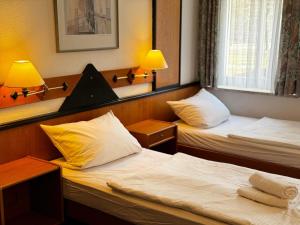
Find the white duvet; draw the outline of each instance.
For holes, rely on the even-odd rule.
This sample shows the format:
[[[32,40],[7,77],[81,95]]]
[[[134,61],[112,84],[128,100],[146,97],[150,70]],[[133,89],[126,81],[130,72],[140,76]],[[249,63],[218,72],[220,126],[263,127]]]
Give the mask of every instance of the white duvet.
[[[236,191],[240,187],[249,185],[248,179],[254,170],[223,163],[218,163],[197,158],[180,153],[178,153],[159,166],[153,167],[152,169],[142,170],[127,176],[123,174],[108,181],[108,185],[114,190],[169,206],[178,208],[222,222],[234,225],[300,225],[300,207],[288,210],[268,206],[244,198],[237,195]],[[278,179],[282,179],[299,186],[300,180],[274,175]]]
[[[281,120],[265,117],[239,130],[236,130],[227,135],[230,138],[258,143],[268,144],[272,146],[293,148],[300,149],[300,122],[295,121]]]

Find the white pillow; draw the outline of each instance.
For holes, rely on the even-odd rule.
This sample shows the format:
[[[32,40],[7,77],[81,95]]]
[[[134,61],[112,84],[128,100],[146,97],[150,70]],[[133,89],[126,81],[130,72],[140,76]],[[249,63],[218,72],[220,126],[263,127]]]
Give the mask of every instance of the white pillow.
[[[174,111],[176,115],[188,124],[192,126],[204,128],[208,128],[216,126],[227,120],[230,116],[230,112],[226,106],[217,98],[213,95],[204,89],[201,89],[197,94],[189,98],[179,101],[168,101],[167,103],[171,106]]]
[[[142,149],[141,145],[137,141],[114,115],[112,112],[106,114],[93,120],[74,123],[63,124],[55,126],[51,126],[41,125],[42,128],[50,138],[53,143],[61,153],[72,168],[83,169],[100,165],[110,162],[134,153],[140,152]]]

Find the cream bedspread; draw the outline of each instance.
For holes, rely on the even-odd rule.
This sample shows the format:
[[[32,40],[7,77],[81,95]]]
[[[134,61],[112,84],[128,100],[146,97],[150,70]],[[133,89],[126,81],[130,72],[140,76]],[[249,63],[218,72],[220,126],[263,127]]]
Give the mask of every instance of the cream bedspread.
[[[123,174],[108,181],[108,185],[114,190],[134,196],[166,205],[179,208],[200,215],[233,225],[300,225],[300,207],[288,210],[267,206],[238,196],[236,192],[238,188],[249,185],[248,180],[249,176],[255,171],[253,170],[228,164],[218,163],[197,158],[180,153],[178,153],[159,166],[150,169],[142,170],[130,175]],[[300,181],[295,179],[274,175],[276,179],[282,179],[299,186]]]
[[[281,120],[265,117],[239,130],[236,130],[228,135],[228,137],[240,140],[271,145],[271,146],[292,148],[300,150],[300,122],[294,121]]]

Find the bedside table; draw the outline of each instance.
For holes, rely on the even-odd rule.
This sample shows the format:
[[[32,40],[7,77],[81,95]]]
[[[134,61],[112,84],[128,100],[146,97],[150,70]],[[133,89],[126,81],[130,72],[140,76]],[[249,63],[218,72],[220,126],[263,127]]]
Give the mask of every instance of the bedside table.
[[[49,162],[28,156],[18,160],[13,161],[0,165],[0,225],[58,225],[63,223],[63,202],[61,176],[61,171],[59,167]]]
[[[130,125],[126,127],[133,136],[138,140],[142,147],[151,149],[170,154],[176,154],[177,129],[177,125],[170,122],[161,121],[157,120],[151,120],[147,120],[143,121]]]

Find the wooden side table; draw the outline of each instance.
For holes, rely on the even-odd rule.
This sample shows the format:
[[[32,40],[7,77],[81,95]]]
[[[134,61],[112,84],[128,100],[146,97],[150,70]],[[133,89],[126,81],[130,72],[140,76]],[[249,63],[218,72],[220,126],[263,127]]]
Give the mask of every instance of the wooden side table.
[[[62,183],[61,172],[60,167],[49,162],[28,156],[21,159],[0,165],[0,225],[58,225],[63,223],[63,206]]]
[[[126,127],[134,137],[138,140],[142,147],[151,149],[170,154],[176,154],[177,130],[177,125],[173,123],[163,121],[155,120],[151,120],[147,120],[143,121],[130,125]]]

